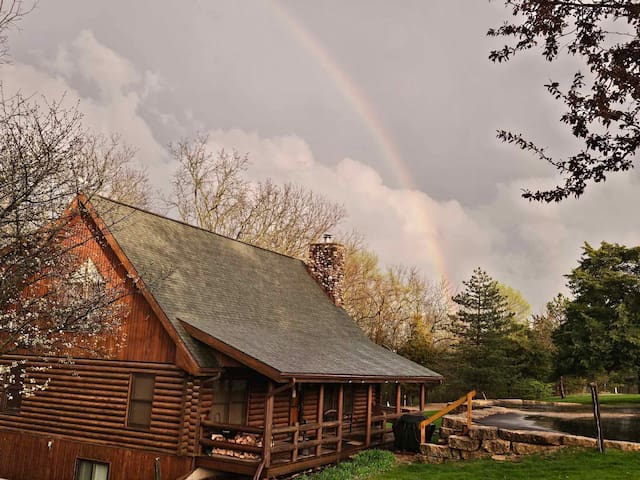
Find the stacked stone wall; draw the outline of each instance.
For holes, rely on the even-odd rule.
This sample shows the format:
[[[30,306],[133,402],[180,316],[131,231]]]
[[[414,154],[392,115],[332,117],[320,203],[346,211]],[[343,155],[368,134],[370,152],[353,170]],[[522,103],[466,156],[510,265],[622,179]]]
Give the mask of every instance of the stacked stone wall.
[[[553,432],[525,430],[513,430],[490,426],[474,425],[466,431],[466,415],[451,415],[444,416],[440,436],[442,444],[422,444],[418,460],[425,463],[440,463],[451,461],[491,457],[497,459],[504,459],[511,456],[552,453],[560,449],[569,447],[594,449],[598,446],[595,438],[585,437]],[[640,443],[605,440],[605,448],[640,452]],[[474,413],[474,417],[493,415],[506,412],[504,408],[494,407]]]

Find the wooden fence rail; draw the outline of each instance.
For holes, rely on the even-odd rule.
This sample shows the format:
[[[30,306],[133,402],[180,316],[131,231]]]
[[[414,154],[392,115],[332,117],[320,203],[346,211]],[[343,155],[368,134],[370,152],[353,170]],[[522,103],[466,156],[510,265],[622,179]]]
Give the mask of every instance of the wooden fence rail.
[[[467,402],[467,428],[470,428],[472,423],[472,401],[476,394],[476,391],[469,391],[466,395],[461,397],[457,400],[421,422],[420,424],[421,440],[422,444],[426,443],[426,426],[445,415],[461,405]]]

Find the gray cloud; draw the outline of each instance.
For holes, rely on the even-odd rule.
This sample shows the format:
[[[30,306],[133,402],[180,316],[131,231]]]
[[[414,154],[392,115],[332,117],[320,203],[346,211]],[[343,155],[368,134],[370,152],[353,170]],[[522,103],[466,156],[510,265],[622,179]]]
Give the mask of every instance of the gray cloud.
[[[486,28],[500,23],[507,13],[500,2],[402,0],[398,2],[364,0],[309,2],[273,2],[201,1],[186,5],[165,1],[100,3],[61,0],[41,3],[10,39],[15,64],[0,67],[4,85],[57,98],[66,91],[69,102],[79,97],[88,124],[103,132],[119,132],[137,148],[157,187],[167,190],[172,169],[165,144],[198,130],[211,131],[212,145],[248,151],[254,163],[251,175],[298,182],[344,203],[350,213],[348,226],[361,230],[385,263],[416,264],[432,279],[445,271],[455,285],[470,275],[472,268],[482,266],[500,280],[520,290],[537,308],[564,286],[563,276],[576,263],[582,242],[616,241],[631,244],[638,243],[632,212],[637,199],[637,175],[618,176],[590,191],[584,199],[548,206],[527,203],[519,197],[520,189],[554,182],[553,169],[494,140],[495,128],[514,127],[562,154],[572,146],[557,120],[561,111],[541,86],[550,78],[562,80],[577,66],[569,62],[550,65],[530,54],[501,67],[488,63],[487,53],[497,43],[485,37]],[[354,95],[367,104],[403,157],[413,185],[402,184],[395,165],[384,155],[369,119],[359,113]],[[355,91],[346,91],[336,76],[351,79]],[[323,64],[318,47],[330,58],[330,65]]]

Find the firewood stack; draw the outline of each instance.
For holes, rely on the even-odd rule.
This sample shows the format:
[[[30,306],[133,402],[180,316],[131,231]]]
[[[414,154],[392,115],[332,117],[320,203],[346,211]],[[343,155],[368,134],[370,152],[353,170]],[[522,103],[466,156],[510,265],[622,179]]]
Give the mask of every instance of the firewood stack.
[[[232,438],[226,438],[223,434],[211,434],[211,439],[215,441],[221,441],[233,444],[247,445],[261,447],[262,445],[262,439],[259,435],[238,433]],[[231,449],[217,448],[213,448],[211,453],[221,455],[230,456],[243,459],[256,459],[261,458],[257,454],[246,452]]]

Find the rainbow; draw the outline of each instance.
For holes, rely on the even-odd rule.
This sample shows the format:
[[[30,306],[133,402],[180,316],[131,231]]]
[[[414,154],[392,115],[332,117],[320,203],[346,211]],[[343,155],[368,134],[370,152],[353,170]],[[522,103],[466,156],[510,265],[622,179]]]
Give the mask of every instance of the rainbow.
[[[294,15],[285,8],[279,0],[271,0],[269,3],[276,16],[297,41],[304,47],[329,75],[334,82],[337,88],[365,125],[394,173],[399,183],[405,188],[414,192],[422,193],[413,181],[411,173],[391,136],[386,130],[373,105],[348,75],[329,54],[321,44],[301,23]],[[424,245],[439,275],[446,280],[450,278],[447,271],[445,259],[438,242],[438,228],[431,220],[428,209],[422,202],[416,202],[411,206],[419,213],[416,221],[420,223],[421,231],[430,233],[425,237]]]

